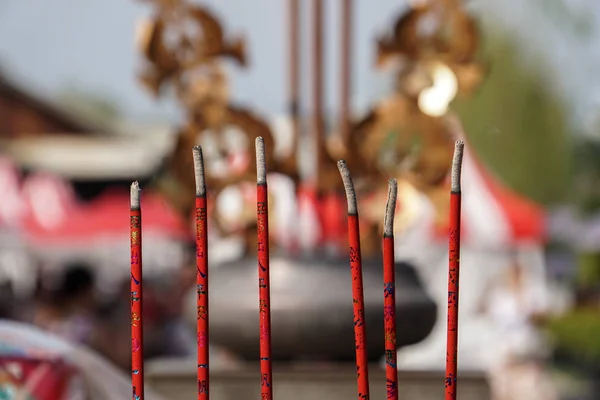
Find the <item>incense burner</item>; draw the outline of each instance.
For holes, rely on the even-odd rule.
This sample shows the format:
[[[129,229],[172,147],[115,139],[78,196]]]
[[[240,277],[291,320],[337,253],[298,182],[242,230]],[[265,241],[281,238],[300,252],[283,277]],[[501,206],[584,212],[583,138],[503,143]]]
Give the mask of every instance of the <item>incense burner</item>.
[[[348,289],[352,281],[347,258],[310,257],[296,258],[273,255],[271,259],[271,295],[272,359],[277,361],[296,360],[322,360],[339,362],[354,361],[355,354],[353,328],[352,294]],[[248,360],[258,360],[259,328],[259,307],[256,274],[257,265],[254,256],[216,266],[210,272],[210,318],[211,343],[227,349]],[[396,298],[397,346],[401,347],[420,342],[431,332],[436,321],[437,311],[436,305],[426,293],[412,266],[399,261],[396,265]],[[369,359],[374,362],[380,360],[384,353],[383,269],[381,259],[363,260],[365,308],[365,322],[367,326],[367,348]],[[196,323],[195,293],[190,298],[188,315],[191,322]]]

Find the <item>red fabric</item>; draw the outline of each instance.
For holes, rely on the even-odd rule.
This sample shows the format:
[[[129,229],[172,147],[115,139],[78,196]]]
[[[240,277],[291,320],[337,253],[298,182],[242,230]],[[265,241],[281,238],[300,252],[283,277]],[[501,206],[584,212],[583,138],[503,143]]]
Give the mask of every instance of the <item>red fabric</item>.
[[[347,205],[344,194],[332,193],[328,193],[318,200],[318,207],[319,219],[321,222],[323,238],[329,242],[338,245],[342,248],[346,248],[347,224]]]
[[[319,196],[318,190],[312,185],[300,185],[297,196],[299,207],[300,219],[309,208],[313,210],[317,219],[318,226],[315,232],[303,232],[302,234],[318,236],[314,241],[317,245],[328,244],[338,246],[342,249],[347,248],[347,205],[344,193],[329,192]]]
[[[8,357],[4,356],[0,358],[0,368],[8,373],[1,378],[5,382],[1,382],[3,387],[11,386],[15,389],[20,390],[27,388],[28,390],[26,399],[37,400],[58,400],[67,398],[67,390],[69,382],[75,373],[75,369],[61,361],[35,359],[24,357]]]
[[[314,228],[317,230],[314,232],[302,232],[299,234],[303,235],[316,236],[314,239],[316,243],[320,243],[324,237],[322,229],[322,224],[320,218],[318,195],[316,188],[311,185],[300,185],[297,191],[298,212],[299,218],[310,218],[310,213],[314,212],[320,226]]]

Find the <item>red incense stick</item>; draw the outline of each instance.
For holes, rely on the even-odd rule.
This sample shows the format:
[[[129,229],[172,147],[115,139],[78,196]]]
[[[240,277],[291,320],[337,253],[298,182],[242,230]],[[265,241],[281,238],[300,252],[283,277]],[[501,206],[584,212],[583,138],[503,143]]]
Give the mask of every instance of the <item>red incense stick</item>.
[[[267,186],[265,152],[264,141],[262,137],[257,137],[255,142],[256,150],[257,176],[257,231],[259,294],[260,347],[261,394],[261,400],[270,400],[273,398],[271,353],[271,324],[270,291],[269,248],[268,209],[268,190]]]
[[[397,182],[394,178],[389,180],[388,196],[385,213],[384,221],[383,244],[383,268],[384,290],[384,317],[385,339],[386,379],[386,391],[388,400],[398,400],[398,377],[397,364],[396,341],[396,327],[395,274],[394,233],[394,223],[397,195]]]
[[[208,250],[207,205],[207,201],[203,159],[203,155],[201,146],[195,146],[193,149],[193,156],[195,177],[196,195],[196,246],[197,288],[197,381],[198,383],[197,394],[197,400],[209,400],[209,313]]]
[[[369,399],[368,361],[366,345],[366,331],[364,306],[363,283],[358,211],[356,197],[353,182],[345,161],[339,160],[338,165],[345,189],[348,207],[349,249],[350,263],[352,275],[352,283],[354,323],[358,395],[358,399]]]
[[[140,195],[140,188],[138,182],[134,182],[131,186],[130,195],[130,223],[131,265],[131,329],[132,343],[131,350],[132,372],[132,395],[134,400],[144,400],[144,394],[143,345],[142,284],[142,230]]]
[[[450,210],[449,219],[449,263],[448,286],[448,309],[447,332],[446,372],[445,385],[446,391],[445,400],[455,400],[457,396],[457,368],[458,346],[458,322],[459,302],[460,238],[461,208],[461,181],[460,183],[464,142],[460,140],[456,142],[452,165],[451,180]]]

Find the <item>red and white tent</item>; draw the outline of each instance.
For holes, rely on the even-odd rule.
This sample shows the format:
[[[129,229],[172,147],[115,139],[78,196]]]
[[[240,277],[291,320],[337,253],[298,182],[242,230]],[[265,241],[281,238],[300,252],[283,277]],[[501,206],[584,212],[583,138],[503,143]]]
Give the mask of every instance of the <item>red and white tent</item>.
[[[462,236],[465,243],[479,247],[501,248],[532,244],[542,244],[546,238],[546,214],[543,208],[509,188],[487,170],[467,144],[464,153],[462,173]],[[441,239],[446,240],[448,230],[446,226],[436,232],[442,234]]]
[[[546,216],[544,210],[533,202],[512,190],[491,174],[479,160],[467,143],[463,160],[462,176],[461,278],[460,329],[461,329],[459,363],[465,368],[474,370],[487,368],[491,346],[487,340],[492,329],[486,316],[481,314],[481,306],[487,298],[492,283],[503,282],[508,267],[517,259],[525,269],[526,286],[545,300],[552,293],[551,286],[546,277],[543,245],[546,238]],[[396,236],[396,255],[415,264],[428,291],[442,310],[447,303],[448,227],[436,226],[434,209],[428,198],[409,187],[399,192],[400,218],[404,217],[402,207],[408,205],[412,218],[404,218],[410,221],[410,227]],[[438,313],[438,320],[432,333],[423,342],[400,350],[398,358],[399,366],[405,369],[434,369],[444,365],[446,338],[446,313]]]
[[[106,282],[113,282],[129,275],[129,193],[125,190],[108,192],[88,203],[72,203],[66,200],[61,202],[58,188],[54,188],[55,204],[56,210],[51,218],[42,218],[33,211],[23,223],[23,235],[32,253],[46,260],[48,269],[58,268],[66,261],[74,259],[86,259],[98,266],[100,279]],[[161,196],[147,192],[142,198],[142,210],[144,242],[143,255],[146,275],[179,269],[186,260],[186,243],[192,240],[190,228]]]
[[[532,201],[510,189],[490,173],[466,145],[463,162],[462,177],[462,243],[467,246],[482,249],[497,250],[518,247],[525,245],[540,245],[546,240],[546,217],[544,209]],[[346,223],[345,218],[338,218],[346,214],[346,204],[343,196],[331,195],[320,199],[312,188],[301,187],[298,191],[297,212],[287,215],[296,220],[295,224],[301,247],[305,248],[318,245],[341,235],[345,241]],[[400,181],[395,225],[397,240],[400,246],[406,245],[411,247],[439,242],[447,245],[448,226],[440,226],[436,221],[434,208],[429,198],[405,181]],[[378,221],[383,219],[387,192],[382,191],[359,201],[359,211],[363,217]],[[450,188],[448,184],[448,202],[450,197]]]
[[[85,246],[97,241],[126,241],[129,236],[129,194],[126,190],[108,192],[86,204],[76,202],[64,191],[62,185],[48,181],[36,187],[27,198],[31,212],[24,222],[24,229],[25,235],[29,242],[37,246],[59,246],[66,243],[73,247]],[[160,236],[180,240],[186,240],[190,238],[190,231],[185,223],[167,203],[165,199],[155,194],[149,193],[142,197],[143,223],[144,234],[150,236]],[[38,210],[37,205],[38,201],[46,206]]]
[[[119,275],[127,275],[129,259],[129,194],[127,190],[109,191],[90,202],[85,203],[78,200],[69,182],[53,174],[45,172],[36,172],[23,179],[10,159],[0,159],[0,229],[21,240],[22,244],[29,254],[39,257],[47,268],[58,268],[66,261],[77,259],[86,259],[99,266],[103,272],[109,271],[112,280]],[[186,242],[192,240],[190,227],[167,203],[161,196],[153,193],[145,193],[142,197],[145,265],[147,273],[179,268],[186,255]]]

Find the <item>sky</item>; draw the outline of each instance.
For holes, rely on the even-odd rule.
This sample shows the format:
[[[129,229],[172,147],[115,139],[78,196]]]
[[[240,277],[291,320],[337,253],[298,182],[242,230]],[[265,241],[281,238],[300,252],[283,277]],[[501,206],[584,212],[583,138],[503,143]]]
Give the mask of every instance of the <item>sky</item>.
[[[135,24],[149,12],[150,7],[137,0],[0,0],[0,65],[7,73],[33,90],[52,96],[71,85],[117,100],[123,114],[132,119],[157,119],[173,115],[174,108],[166,102],[157,102],[145,93],[135,79],[135,73],[141,62],[134,46]],[[574,114],[583,120],[597,114],[600,104],[600,75],[596,70],[600,58],[600,2],[592,0],[472,0],[468,3],[488,23],[502,27],[518,36],[526,59],[540,57],[551,70],[554,88],[573,104]],[[262,114],[274,115],[285,113],[287,64],[286,55],[286,0],[203,0],[220,17],[227,32],[232,35],[247,35],[250,63],[247,69],[231,68],[232,88],[235,100],[251,107]],[[355,43],[352,100],[357,109],[363,109],[386,92],[387,76],[374,70],[374,39],[391,26],[395,18],[406,6],[405,0],[355,0]],[[339,54],[339,1],[326,0],[327,28],[326,58],[327,106],[335,110],[338,92],[336,60]],[[301,0],[303,11],[303,28],[304,73],[302,85],[305,108],[308,112],[310,59],[309,0]],[[581,26],[590,26],[582,35]]]

